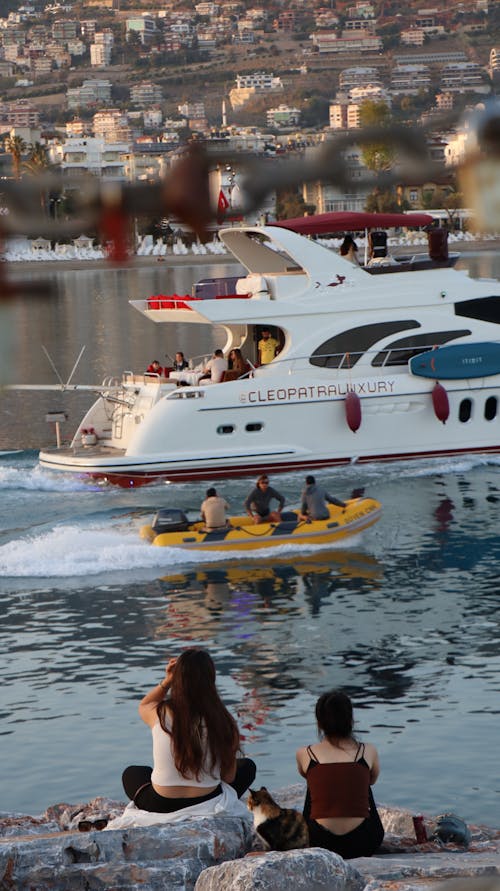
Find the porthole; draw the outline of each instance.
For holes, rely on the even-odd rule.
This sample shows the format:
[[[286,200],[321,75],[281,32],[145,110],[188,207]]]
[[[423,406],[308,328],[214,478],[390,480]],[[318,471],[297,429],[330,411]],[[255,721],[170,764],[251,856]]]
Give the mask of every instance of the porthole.
[[[226,434],[230,434],[234,432],[235,428],[234,425],[220,425],[217,429],[217,433],[222,435]]]
[[[246,424],[245,429],[248,432],[257,432],[262,430],[263,428],[263,424],[259,422],[252,422],[254,423],[250,423]]]
[[[471,417],[472,413],[472,400],[468,398],[461,400],[459,408],[459,418],[460,422],[465,423],[469,421]]]
[[[496,417],[497,413],[497,396],[491,396],[486,400],[484,410],[484,416],[487,421],[491,421]]]

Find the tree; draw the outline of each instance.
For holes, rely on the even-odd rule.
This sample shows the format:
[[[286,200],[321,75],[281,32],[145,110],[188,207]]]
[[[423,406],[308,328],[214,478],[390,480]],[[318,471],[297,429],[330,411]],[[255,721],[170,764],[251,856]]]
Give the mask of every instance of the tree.
[[[367,197],[365,205],[365,211],[372,213],[399,213],[406,209],[402,205],[395,191],[388,190],[382,192],[376,188]]]
[[[365,144],[362,149],[362,156],[363,162],[368,169],[375,171],[389,170],[393,165],[395,157],[394,150],[387,141]],[[361,104],[359,118],[361,127],[375,127],[388,128],[392,119],[388,105],[382,101],[366,100]]]
[[[283,219],[292,218],[314,213],[316,209],[314,205],[308,205],[297,191],[291,190],[287,190],[277,194],[276,211],[277,219]]]
[[[4,146],[6,152],[10,154],[12,158],[12,162],[14,177],[16,180],[20,180],[21,163],[22,155],[27,151],[27,145],[24,139],[17,135],[9,135],[5,140]]]
[[[26,173],[35,177],[40,177],[49,170],[52,166],[49,160],[47,149],[40,142],[34,142],[28,146],[28,156],[25,160],[21,162],[21,169]],[[48,195],[44,185],[40,190],[40,203],[43,211],[46,212]]]

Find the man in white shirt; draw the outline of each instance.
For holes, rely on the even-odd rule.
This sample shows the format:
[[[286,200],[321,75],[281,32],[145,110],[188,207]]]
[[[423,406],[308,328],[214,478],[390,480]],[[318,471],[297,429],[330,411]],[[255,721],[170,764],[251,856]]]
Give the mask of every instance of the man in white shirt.
[[[200,510],[202,518],[205,524],[205,531],[209,532],[227,528],[227,521],[225,511],[229,509],[229,505],[222,497],[218,496],[215,488],[211,487],[206,492],[206,497],[201,506]]]
[[[217,383],[221,382],[224,373],[228,368],[228,363],[223,354],[222,349],[216,349],[212,357],[207,364],[200,379],[200,382],[204,380],[210,379],[212,383]]]

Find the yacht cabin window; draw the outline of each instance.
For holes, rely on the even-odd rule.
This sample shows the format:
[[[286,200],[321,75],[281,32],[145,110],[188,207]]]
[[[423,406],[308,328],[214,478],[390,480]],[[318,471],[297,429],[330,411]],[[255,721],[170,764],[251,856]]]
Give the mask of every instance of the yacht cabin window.
[[[410,359],[425,351],[442,345],[454,339],[471,335],[471,330],[435,332],[414,335],[394,341],[376,355],[371,363],[373,367],[406,365]]]
[[[414,328],[421,328],[420,324],[414,320],[401,320],[399,321],[389,321],[361,326],[341,332],[321,344],[312,354],[309,359],[310,364],[320,367],[333,368],[346,368],[353,367],[365,353],[379,341],[395,333]]]
[[[490,421],[496,418],[497,412],[497,396],[491,396],[486,400],[484,410],[484,416],[487,421]]]
[[[471,418],[472,414],[472,400],[469,398],[465,398],[460,402],[459,411],[459,418],[460,422],[464,423],[468,422]]]

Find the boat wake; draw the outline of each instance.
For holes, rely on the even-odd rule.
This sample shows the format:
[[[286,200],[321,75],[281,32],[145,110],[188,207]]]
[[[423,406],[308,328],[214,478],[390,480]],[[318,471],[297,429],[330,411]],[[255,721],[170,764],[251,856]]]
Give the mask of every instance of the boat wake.
[[[0,462],[0,490],[22,490],[56,492],[98,491],[101,487],[88,481],[75,476],[59,474],[49,474],[38,465],[28,467],[19,463],[12,466]]]
[[[46,532],[28,535],[8,542],[0,547],[0,576],[5,578],[32,579],[77,579],[79,586],[94,586],[96,577],[112,574],[126,574],[127,582],[141,577],[142,571],[149,575],[150,570],[163,571],[184,565],[241,560],[252,560],[249,552],[203,551],[199,549],[193,552],[169,547],[154,547],[139,538],[137,529],[113,527],[83,527],[75,524],[56,527]],[[311,548],[288,544],[266,550],[266,557],[278,557],[318,550],[318,545]],[[350,544],[359,544],[360,535],[350,537]],[[323,546],[327,550],[332,550],[332,543]],[[262,557],[255,551],[255,560]],[[345,549],[345,541],[338,544]]]

